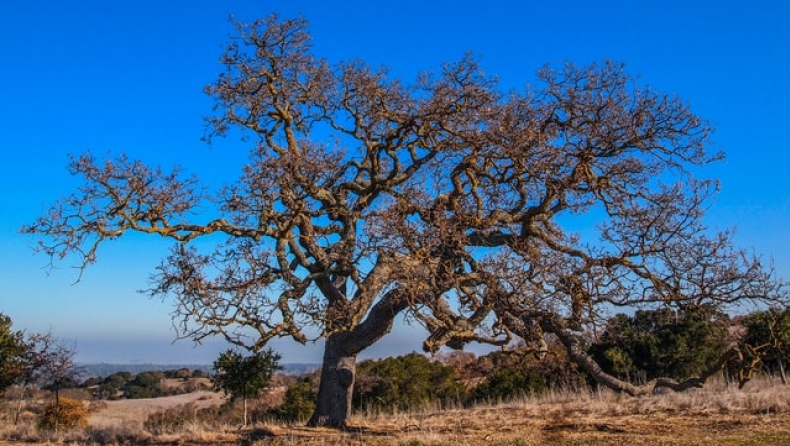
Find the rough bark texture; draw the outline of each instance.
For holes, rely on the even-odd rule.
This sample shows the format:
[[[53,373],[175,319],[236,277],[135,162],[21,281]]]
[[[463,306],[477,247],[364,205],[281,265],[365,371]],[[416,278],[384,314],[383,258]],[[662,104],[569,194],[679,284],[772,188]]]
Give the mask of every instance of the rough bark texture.
[[[327,340],[324,353],[316,410],[308,422],[308,426],[319,426],[344,427],[351,412],[352,394],[355,376],[356,354],[350,353],[347,348],[349,332],[342,332],[330,336]]]
[[[350,331],[338,331],[328,336],[325,346],[316,410],[308,422],[308,426],[327,426],[344,428],[351,413],[351,403],[355,377],[356,355],[391,331],[396,316],[408,306],[407,295],[399,288],[386,294],[371,310],[366,319]]]

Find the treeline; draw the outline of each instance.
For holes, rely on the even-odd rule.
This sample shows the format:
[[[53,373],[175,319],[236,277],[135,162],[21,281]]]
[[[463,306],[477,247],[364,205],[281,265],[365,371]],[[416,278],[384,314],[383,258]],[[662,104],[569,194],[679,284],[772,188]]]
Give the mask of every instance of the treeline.
[[[92,377],[73,387],[85,389],[91,393],[95,399],[123,399],[153,398],[188,393],[200,390],[207,390],[212,388],[209,373],[199,369],[192,370],[184,368],[161,371],[146,371],[135,374],[123,371],[114,373],[104,377]]]

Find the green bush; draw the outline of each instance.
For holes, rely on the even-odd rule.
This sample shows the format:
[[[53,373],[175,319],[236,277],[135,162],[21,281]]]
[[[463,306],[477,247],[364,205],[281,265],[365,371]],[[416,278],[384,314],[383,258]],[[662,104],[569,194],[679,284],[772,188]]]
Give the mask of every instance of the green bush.
[[[357,409],[370,407],[386,411],[418,409],[433,404],[456,403],[465,400],[466,392],[465,386],[456,380],[456,369],[416,353],[412,353],[404,356],[373,361],[364,361],[358,365],[353,400],[354,405]]]
[[[162,390],[160,384],[165,375],[161,372],[141,372],[134,377],[134,379],[123,385],[122,389],[123,389],[125,398],[133,399],[148,398],[154,398],[162,396]]]
[[[697,375],[704,371],[717,361],[726,348],[729,325],[729,317],[713,308],[698,308],[693,311],[673,311],[668,309],[648,310],[639,310],[632,316],[621,314],[610,319],[599,342],[591,346],[590,352],[606,372],[630,381],[645,381],[660,377],[682,379]]]
[[[511,350],[493,351],[477,359],[476,363],[467,366],[466,375],[472,374],[466,379],[470,384],[479,383],[472,389],[468,403],[489,402],[512,399],[524,395],[538,395],[550,390],[563,390],[584,388],[587,384],[587,374],[581,371],[578,366],[569,360],[565,348],[556,340],[548,338],[545,351],[541,354],[537,354],[531,349],[523,345]]]
[[[512,368],[503,368],[495,371],[490,375],[474,390],[472,398],[475,401],[489,400],[492,401],[502,401],[529,394],[537,394],[546,391],[548,387],[546,377],[534,371],[525,371]]]
[[[304,380],[291,385],[287,388],[284,402],[281,406],[269,411],[269,414],[285,422],[302,422],[311,416],[316,407],[316,394],[309,381]]]
[[[750,314],[743,318],[742,323],[746,330],[739,343],[740,348],[747,360],[758,359],[754,356],[759,356],[763,367],[772,373],[779,373],[785,381],[787,365],[790,361],[790,308],[782,310],[775,308]]]

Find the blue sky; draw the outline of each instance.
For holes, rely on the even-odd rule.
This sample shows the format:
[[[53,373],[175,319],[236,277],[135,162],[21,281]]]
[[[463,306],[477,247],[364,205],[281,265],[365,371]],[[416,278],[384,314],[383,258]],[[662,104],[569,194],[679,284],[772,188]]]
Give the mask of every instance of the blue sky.
[[[534,71],[546,63],[556,65],[565,60],[585,64],[609,58],[626,63],[628,71],[655,89],[679,95],[717,128],[713,147],[727,152],[727,159],[704,172],[722,181],[722,191],[708,213],[708,223],[715,228],[737,227],[736,242],[774,260],[780,275],[790,278],[790,236],[786,230],[790,209],[790,190],[788,129],[790,89],[790,3],[779,1],[551,1],[347,1],[343,2],[243,0],[215,1],[97,0],[93,1],[9,0],[0,4],[0,148],[3,156],[0,178],[0,311],[12,317],[17,328],[51,332],[76,346],[79,361],[210,362],[222,346],[219,342],[197,347],[187,340],[171,345],[170,305],[138,294],[166,248],[162,241],[134,236],[100,250],[99,264],[88,270],[80,283],[67,261],[47,276],[45,257],[32,255],[33,239],[17,231],[78,184],[67,173],[68,154],[89,149],[98,155],[121,152],[167,168],[177,163],[212,182],[237,174],[247,148],[240,141],[224,140],[209,147],[201,142],[203,118],[211,112],[211,102],[201,91],[222,70],[217,60],[232,31],[228,15],[247,21],[279,11],[284,17],[303,16],[310,22],[316,53],[333,60],[364,59],[374,66],[388,65],[393,75],[411,81],[418,71],[435,70],[442,63],[459,59],[468,50],[474,51],[487,73],[499,76],[503,89],[519,89],[534,79]],[[418,350],[421,342],[413,327],[401,327],[362,356],[384,356]],[[318,361],[321,348],[276,344],[287,362]]]

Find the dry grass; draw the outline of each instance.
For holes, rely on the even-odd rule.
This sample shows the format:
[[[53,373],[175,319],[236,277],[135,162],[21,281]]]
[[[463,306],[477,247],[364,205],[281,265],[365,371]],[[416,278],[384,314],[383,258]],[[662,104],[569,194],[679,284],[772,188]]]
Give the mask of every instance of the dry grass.
[[[348,432],[298,426],[270,425],[241,430],[236,426],[188,425],[180,433],[155,436],[142,430],[141,423],[147,415],[157,410],[190,402],[202,405],[220,404],[219,394],[201,393],[149,400],[113,401],[92,415],[93,428],[51,440],[69,440],[89,444],[253,444],[283,446],[334,445],[410,446],[489,445],[507,446],[582,445],[790,445],[790,387],[764,380],[752,382],[743,391],[714,382],[704,389],[684,393],[632,398],[603,391],[556,392],[502,404],[483,405],[472,409],[451,408],[387,415],[356,415],[351,420],[352,427]],[[5,436],[18,441],[35,440],[35,433],[29,432]]]
[[[100,405],[101,407],[93,413],[90,419],[90,425],[99,428],[126,427],[137,427],[142,428],[143,423],[150,414],[159,410],[167,409],[186,404],[193,403],[199,408],[221,405],[225,399],[224,394],[210,391],[199,391],[193,393],[150,399],[132,399],[108,401]]]

